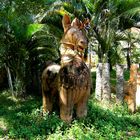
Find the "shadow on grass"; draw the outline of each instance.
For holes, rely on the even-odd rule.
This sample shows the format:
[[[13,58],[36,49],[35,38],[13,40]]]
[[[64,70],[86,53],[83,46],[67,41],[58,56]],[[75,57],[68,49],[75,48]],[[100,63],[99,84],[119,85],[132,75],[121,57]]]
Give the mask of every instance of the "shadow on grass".
[[[59,125],[59,128],[62,122],[57,115],[53,113],[52,115],[47,115],[43,117],[42,114],[42,108],[41,110],[42,102],[42,98],[40,97],[30,97],[23,101],[24,100],[15,100],[8,95],[6,94],[0,94],[0,120],[4,121],[2,122],[0,122],[1,123],[5,124],[5,129],[4,129],[0,127],[0,138],[17,139],[45,139],[47,135],[54,132],[57,128]]]

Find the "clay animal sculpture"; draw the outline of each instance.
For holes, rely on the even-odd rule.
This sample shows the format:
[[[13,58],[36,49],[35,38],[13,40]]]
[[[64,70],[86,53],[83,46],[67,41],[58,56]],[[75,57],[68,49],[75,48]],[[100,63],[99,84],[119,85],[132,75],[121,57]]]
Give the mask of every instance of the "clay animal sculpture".
[[[46,67],[43,72],[42,75],[42,89],[43,105],[43,111],[44,113],[48,112],[46,113],[51,113],[53,108],[54,103],[55,104],[59,105],[59,98],[58,83],[58,79],[59,75],[58,74],[60,69],[60,65],[56,64],[55,63],[51,61],[47,61]]]
[[[125,81],[124,88],[124,99],[126,102],[128,106],[128,108],[130,111],[130,112],[134,113],[136,110],[136,98],[137,84],[137,75],[138,65],[136,64],[132,64],[130,68],[130,78],[126,83]]]
[[[77,117],[82,118],[80,117],[85,117],[87,114],[87,102],[90,94],[91,84],[90,71],[89,69],[83,60],[83,53],[88,44],[86,35],[83,32],[83,25],[76,17],[71,23],[69,15],[64,15],[62,20],[62,24],[64,29],[64,34],[61,40],[60,53],[61,51],[61,65],[52,64],[56,66],[55,67],[51,65],[50,65],[43,71],[42,78],[42,84],[43,106],[43,111],[46,112],[51,112],[52,110],[53,104],[55,104],[57,99],[58,101],[59,99],[60,114],[60,118],[65,121],[67,122],[71,122],[73,115],[73,110],[75,106]]]
[[[81,23],[76,17],[71,23],[69,16],[65,15],[63,18],[62,22],[64,30],[64,35],[61,41],[61,48],[64,48],[65,51],[61,51],[61,68],[59,74],[60,76],[59,80],[60,85],[59,87],[60,107],[60,115],[61,119],[67,121],[65,122],[69,122],[72,120],[73,112],[73,108],[76,107],[76,114],[79,118],[83,117],[87,115],[87,102],[90,94],[91,82],[90,76],[90,72],[87,66],[83,60],[81,55],[83,51],[87,46],[87,39],[85,35],[82,31],[81,28]]]

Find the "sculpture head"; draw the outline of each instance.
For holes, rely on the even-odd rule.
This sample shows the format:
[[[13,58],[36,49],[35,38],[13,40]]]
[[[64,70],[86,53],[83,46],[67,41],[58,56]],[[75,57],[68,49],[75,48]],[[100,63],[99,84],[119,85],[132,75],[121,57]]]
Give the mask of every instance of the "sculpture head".
[[[64,34],[61,40],[61,44],[63,44],[68,48],[70,48],[75,51],[75,50],[81,53],[84,52],[84,51],[87,47],[88,43],[87,39],[86,34],[84,31],[84,23],[83,23],[79,20],[76,18],[71,22],[70,17],[68,15],[64,15],[62,21],[63,28],[64,30]]]

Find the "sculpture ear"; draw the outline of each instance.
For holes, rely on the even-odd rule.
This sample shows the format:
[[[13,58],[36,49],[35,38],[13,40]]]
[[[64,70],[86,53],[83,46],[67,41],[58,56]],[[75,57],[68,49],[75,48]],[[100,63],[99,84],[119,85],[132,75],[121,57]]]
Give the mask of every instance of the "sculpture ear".
[[[87,18],[86,18],[83,23],[83,27],[86,29],[90,29],[90,20]]]
[[[72,21],[71,26],[78,27],[78,29],[81,25],[81,22],[76,18]]]
[[[69,16],[65,14],[63,17],[62,22],[63,27],[64,31],[65,33],[70,26],[71,26],[71,21]]]

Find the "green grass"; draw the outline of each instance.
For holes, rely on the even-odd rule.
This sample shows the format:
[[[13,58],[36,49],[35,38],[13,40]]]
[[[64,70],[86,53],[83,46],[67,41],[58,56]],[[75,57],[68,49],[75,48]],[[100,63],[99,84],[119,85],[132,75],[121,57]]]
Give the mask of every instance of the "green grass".
[[[115,105],[104,106],[98,102],[92,97],[91,98],[88,105],[88,116],[84,119],[80,120],[76,119],[69,125],[65,123],[60,120],[58,114],[53,113],[53,114],[49,116],[47,114],[43,118],[41,108],[42,101],[40,97],[29,97],[25,100],[16,100],[10,97],[8,92],[2,92],[0,95],[0,138],[15,139],[22,140],[26,139],[33,140],[47,140],[45,139],[52,140],[94,140],[92,139],[99,140],[119,140],[121,139],[126,140],[130,139],[131,140],[140,140],[140,112],[133,115],[129,114],[126,107],[119,106]]]

